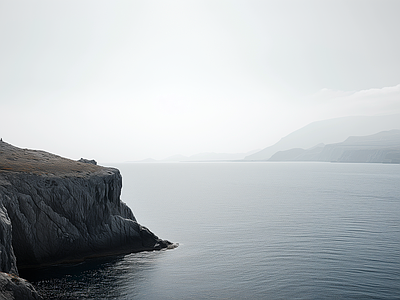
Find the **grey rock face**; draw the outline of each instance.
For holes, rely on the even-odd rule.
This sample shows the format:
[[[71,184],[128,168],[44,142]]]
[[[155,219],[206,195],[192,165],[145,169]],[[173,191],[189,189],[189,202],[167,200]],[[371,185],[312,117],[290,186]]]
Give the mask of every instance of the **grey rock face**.
[[[117,169],[101,167],[96,165],[73,161],[45,152],[17,148],[0,141],[0,213],[1,221],[0,246],[6,250],[0,255],[2,271],[17,271],[15,266],[24,267],[85,259],[91,257],[159,249],[172,247],[172,243],[160,239],[144,227],[137,223],[132,211],[120,200],[122,181],[120,173]]]
[[[16,263],[16,259],[14,253],[12,245],[12,234],[11,221],[3,204],[0,197],[0,266],[1,270],[9,273],[18,274]]]
[[[81,177],[73,177],[41,176],[34,174],[19,174],[5,175],[6,180],[11,184],[6,188],[0,186],[0,192],[2,200],[12,221],[12,237],[15,255],[19,266],[28,266],[39,264],[53,263],[65,260],[71,260],[110,253],[128,252],[152,249],[155,245],[161,242],[156,236],[152,235],[151,241],[142,239],[142,235],[148,236],[148,230],[138,224],[130,209],[119,200],[122,179],[118,170],[107,168],[102,172]]]

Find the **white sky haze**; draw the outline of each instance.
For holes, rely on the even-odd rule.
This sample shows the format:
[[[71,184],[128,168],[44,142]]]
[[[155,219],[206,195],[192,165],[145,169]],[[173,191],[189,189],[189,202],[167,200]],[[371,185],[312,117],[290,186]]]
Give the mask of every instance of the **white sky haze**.
[[[84,157],[104,162],[120,162],[150,158],[161,159],[174,154],[190,155],[201,152],[244,152],[267,147],[291,132],[313,121],[342,116],[400,113],[400,1],[300,1],[215,0],[211,1],[10,1],[0,0],[0,136],[6,141],[19,147],[41,149],[74,159]]]

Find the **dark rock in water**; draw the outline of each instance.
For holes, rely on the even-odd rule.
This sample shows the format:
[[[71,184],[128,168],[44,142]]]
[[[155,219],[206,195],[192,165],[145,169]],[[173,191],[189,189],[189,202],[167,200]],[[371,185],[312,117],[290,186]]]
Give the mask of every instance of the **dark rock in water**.
[[[138,224],[131,210],[120,199],[122,184],[122,178],[118,169],[102,167],[85,161],[75,161],[42,151],[17,148],[4,142],[0,143],[0,271],[17,274],[19,268],[81,260],[92,257],[120,254],[149,250],[157,250],[175,247],[171,242],[160,239],[146,228]]]
[[[78,162],[87,163],[95,165],[97,165],[97,162],[94,160],[90,160],[82,158],[79,160],[78,161]]]
[[[38,300],[43,299],[38,294],[32,285],[26,280],[14,275],[6,273],[0,272],[0,300]]]

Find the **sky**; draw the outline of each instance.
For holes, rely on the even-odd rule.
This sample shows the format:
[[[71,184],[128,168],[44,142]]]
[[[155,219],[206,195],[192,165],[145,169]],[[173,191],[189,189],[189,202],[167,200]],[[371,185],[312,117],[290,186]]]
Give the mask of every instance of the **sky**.
[[[41,1],[0,0],[0,138],[18,147],[45,150],[74,160],[83,157],[101,162],[124,162],[149,158],[162,159],[175,154],[190,155],[203,152],[242,153],[270,146],[289,133],[314,121],[344,116],[400,113],[400,1],[339,0],[329,1],[269,1],[239,0],[125,1],[79,0]]]

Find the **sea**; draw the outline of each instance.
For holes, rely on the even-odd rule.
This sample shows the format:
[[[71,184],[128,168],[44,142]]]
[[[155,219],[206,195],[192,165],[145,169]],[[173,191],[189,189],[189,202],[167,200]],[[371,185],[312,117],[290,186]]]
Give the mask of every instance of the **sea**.
[[[54,266],[22,273],[46,299],[273,299],[400,299],[400,164],[390,164],[283,162],[185,162],[181,163],[136,163],[112,164],[122,172],[123,186],[121,198],[133,211],[139,223],[147,227],[160,237],[179,244],[178,249],[138,253],[87,261],[79,264]]]

